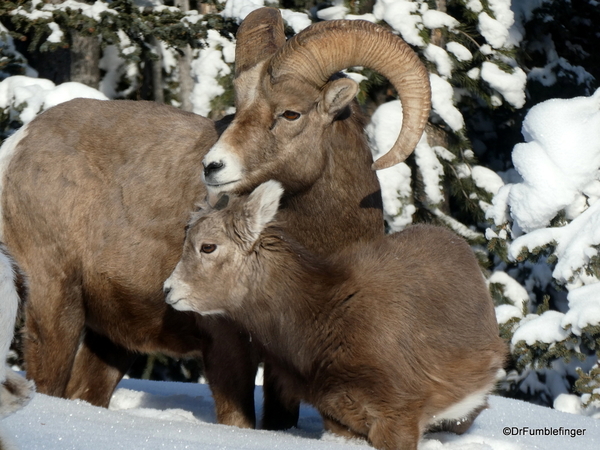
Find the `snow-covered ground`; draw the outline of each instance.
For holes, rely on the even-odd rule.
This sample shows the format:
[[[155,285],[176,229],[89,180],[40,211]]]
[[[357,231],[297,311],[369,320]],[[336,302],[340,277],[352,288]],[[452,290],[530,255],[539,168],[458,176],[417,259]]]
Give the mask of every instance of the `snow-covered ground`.
[[[121,382],[113,397],[108,410],[92,406],[82,401],[65,400],[37,394],[25,408],[0,422],[5,441],[20,450],[56,450],[83,449],[87,450],[214,449],[230,450],[239,449],[371,449],[364,441],[345,440],[323,431],[322,422],[317,412],[308,406],[302,406],[299,428],[283,432],[240,429],[216,424],[213,400],[206,384],[146,381],[129,379]],[[444,433],[428,434],[420,443],[419,450],[512,450],[527,449],[564,450],[568,449],[589,450],[600,448],[600,422],[593,418],[565,413],[519,401],[493,396],[490,401],[490,408],[482,413],[468,432],[461,436]],[[255,396],[260,414],[262,390],[257,386]]]

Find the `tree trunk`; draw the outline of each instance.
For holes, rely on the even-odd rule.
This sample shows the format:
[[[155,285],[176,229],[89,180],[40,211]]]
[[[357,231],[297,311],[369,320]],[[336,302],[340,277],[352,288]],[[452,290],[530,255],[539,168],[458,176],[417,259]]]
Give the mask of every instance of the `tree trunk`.
[[[100,82],[100,74],[99,61],[101,52],[99,38],[96,36],[84,36],[79,32],[74,30],[70,33],[71,41],[70,64],[70,80],[82,83],[91,87],[98,89]]]
[[[162,72],[162,68],[163,62],[160,44],[160,42],[153,36],[150,40],[151,45],[156,49],[156,53],[158,57],[156,60],[149,60],[148,63],[151,67],[152,89],[152,97],[155,102],[160,103],[164,103],[163,79]]]
[[[100,76],[99,61],[101,53],[99,39],[95,37],[81,35],[78,31],[73,30],[68,33],[71,48],[60,48],[50,52],[41,52],[37,50],[28,53],[24,48],[24,53],[31,55],[28,59],[31,66],[38,71],[39,77],[49,79],[57,85],[69,81],[76,81],[95,88],[99,88]],[[44,0],[44,3],[55,4],[63,4],[65,0]],[[82,3],[93,4],[95,0],[78,0]]]
[[[192,51],[191,46],[187,45],[181,49],[182,53],[178,58],[178,66],[180,87],[181,110],[192,112],[193,108],[191,98],[194,82],[191,73]],[[190,11],[190,0],[175,0],[175,6],[179,7],[182,11]]]

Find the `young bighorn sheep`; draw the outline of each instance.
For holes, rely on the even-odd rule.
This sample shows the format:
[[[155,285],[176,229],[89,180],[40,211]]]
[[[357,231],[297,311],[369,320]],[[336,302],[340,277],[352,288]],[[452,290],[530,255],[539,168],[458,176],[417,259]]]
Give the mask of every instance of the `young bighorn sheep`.
[[[224,195],[214,209],[203,210],[190,222],[181,260],[165,283],[166,302],[179,311],[194,311],[205,316],[226,315],[241,324],[274,363],[283,395],[292,399],[300,398],[314,405],[326,420],[329,429],[346,434],[366,437],[378,449],[415,450],[422,433],[433,428],[463,433],[482,409],[502,367],[506,348],[498,333],[493,304],[475,257],[464,240],[446,229],[425,225],[416,225],[396,234],[351,246],[324,259],[308,251],[285,232],[286,223],[272,223],[283,191],[279,182],[270,181],[261,185],[248,197],[232,198],[223,210],[229,196]]]
[[[410,153],[423,132],[430,106],[429,74],[406,43],[381,26],[361,21],[334,21],[315,24],[286,42],[282,18],[277,9],[261,8],[248,16],[237,33],[235,84],[236,116],[219,138],[222,127],[202,117],[148,102],[76,100],[49,109],[16,133],[0,150],[0,241],[4,242],[27,277],[25,356],[27,372],[42,393],[86,400],[97,405],[108,405],[113,390],[138,353],[161,352],[177,357],[203,356],[206,374],[215,397],[218,422],[241,426],[254,426],[253,390],[256,361],[248,337],[227,320],[177,312],[163,303],[162,284],[178,262],[190,210],[208,194],[202,176],[212,198],[222,191],[247,192],[268,179],[277,179],[287,188],[281,214],[287,221],[287,232],[315,253],[327,254],[360,239],[374,239],[384,234],[379,187],[363,130],[364,121],[353,99],[358,87],[354,81],[333,76],[348,66],[361,65],[379,71],[392,81],[404,106],[402,130],[394,147],[374,165],[377,169],[399,162]],[[267,366],[263,427],[274,428],[293,425],[297,404],[280,404]]]

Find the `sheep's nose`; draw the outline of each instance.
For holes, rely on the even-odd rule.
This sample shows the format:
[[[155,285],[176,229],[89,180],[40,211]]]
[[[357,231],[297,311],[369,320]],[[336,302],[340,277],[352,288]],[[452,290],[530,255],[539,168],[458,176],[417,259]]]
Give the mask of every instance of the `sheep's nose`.
[[[205,178],[210,178],[208,177],[218,171],[224,167],[224,163],[220,161],[214,161],[204,166],[204,174]]]
[[[168,296],[172,289],[171,287],[165,286],[163,288],[164,295],[165,297]]]

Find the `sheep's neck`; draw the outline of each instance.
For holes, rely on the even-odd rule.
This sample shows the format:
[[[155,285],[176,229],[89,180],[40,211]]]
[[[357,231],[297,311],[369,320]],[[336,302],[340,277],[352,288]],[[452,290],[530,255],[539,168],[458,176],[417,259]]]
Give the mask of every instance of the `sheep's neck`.
[[[249,306],[241,311],[237,319],[245,324],[251,334],[267,352],[289,367],[294,369],[300,376],[307,377],[318,363],[324,348],[330,345],[330,340],[337,338],[330,332],[336,328],[333,324],[340,316],[339,306],[349,295],[346,291],[345,283],[349,276],[348,269],[313,256],[294,243],[289,243],[283,236],[271,236],[267,240],[271,242],[259,250],[259,266],[262,270],[255,285],[249,294]]]
[[[306,248],[318,255],[329,255],[356,241],[377,239],[384,235],[383,209],[379,184],[376,174],[369,168],[373,161],[363,130],[365,124],[356,110],[346,119],[333,122],[331,133],[324,133],[327,138],[321,145],[327,148],[328,163],[320,178],[307,190],[284,199],[277,218],[285,224],[285,230]]]

